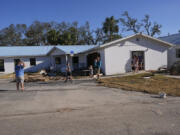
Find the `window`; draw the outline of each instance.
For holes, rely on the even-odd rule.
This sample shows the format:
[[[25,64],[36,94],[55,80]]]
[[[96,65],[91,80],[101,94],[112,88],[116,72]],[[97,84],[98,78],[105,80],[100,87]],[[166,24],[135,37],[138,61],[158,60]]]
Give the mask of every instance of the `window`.
[[[20,60],[21,59],[14,59],[14,65],[16,66]]]
[[[30,66],[36,66],[36,59],[34,58],[30,58]]]
[[[2,59],[0,59],[0,72],[4,72],[5,71],[4,68],[4,60]]]
[[[61,64],[61,58],[60,57],[56,57],[55,60],[56,65],[57,64]]]
[[[180,49],[176,49],[176,58],[180,58]]]

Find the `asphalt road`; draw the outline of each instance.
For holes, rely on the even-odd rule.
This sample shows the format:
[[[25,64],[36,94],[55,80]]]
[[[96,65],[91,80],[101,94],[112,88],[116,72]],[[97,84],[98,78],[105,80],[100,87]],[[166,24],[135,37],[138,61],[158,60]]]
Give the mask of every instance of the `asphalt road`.
[[[162,99],[158,98],[154,95],[136,92],[124,91],[119,89],[109,88],[99,86],[93,81],[86,80],[84,81],[74,81],[73,84],[69,83],[64,83],[60,81],[44,83],[40,82],[34,83],[26,83],[26,92],[18,92],[14,90],[15,84],[10,82],[7,80],[0,80],[0,135],[180,135],[180,97],[167,97],[167,99]]]

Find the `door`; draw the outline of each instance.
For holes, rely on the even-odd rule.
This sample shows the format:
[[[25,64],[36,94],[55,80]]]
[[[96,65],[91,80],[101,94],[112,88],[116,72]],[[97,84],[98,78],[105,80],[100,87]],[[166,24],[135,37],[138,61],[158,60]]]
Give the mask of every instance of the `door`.
[[[56,56],[55,58],[54,56],[55,66],[56,67],[54,67],[56,71],[61,71],[61,68],[62,60],[60,56]]]
[[[0,72],[4,72],[5,71],[4,64],[4,60],[2,59],[0,59]]]
[[[133,62],[134,57],[137,57],[139,62],[139,70],[145,70],[145,60],[144,51],[132,51],[132,57],[131,55],[132,59]],[[133,69],[133,66],[132,67]]]
[[[79,58],[80,57],[76,56],[72,58],[73,70],[75,70],[79,69]]]

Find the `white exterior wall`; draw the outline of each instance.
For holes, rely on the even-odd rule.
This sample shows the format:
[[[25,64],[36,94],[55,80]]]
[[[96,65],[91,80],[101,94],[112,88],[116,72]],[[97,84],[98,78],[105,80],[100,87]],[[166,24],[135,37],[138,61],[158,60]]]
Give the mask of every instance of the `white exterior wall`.
[[[105,64],[105,58],[106,60],[105,55],[105,51],[106,50],[102,49],[99,51],[102,65],[101,64],[101,69],[104,74],[105,74],[105,69],[106,71],[105,67],[106,69]]]
[[[159,43],[149,40],[149,39],[140,38],[139,37],[140,41],[136,41],[136,38],[133,38],[126,41],[121,42],[109,47],[105,48],[105,74],[107,75],[118,74],[128,72],[132,71],[131,70],[131,63],[132,59],[131,58],[131,52],[134,51],[144,51],[145,59],[145,70],[157,70],[158,68],[166,65],[167,67],[167,50],[168,48],[161,45],[159,45]]]
[[[50,66],[50,57],[32,57],[28,58],[23,58],[20,60],[25,61],[26,67],[25,68],[25,72],[37,72],[41,70],[42,69],[48,69]],[[30,58],[35,58],[36,60],[36,66],[30,66]]]
[[[15,57],[17,58],[2,58],[0,59],[4,59],[4,64],[5,72],[3,73],[13,73],[15,68],[14,59],[18,59],[22,60],[25,64],[26,65],[25,70],[25,72],[36,72],[42,69],[46,69],[49,68],[50,64],[50,58],[48,57],[29,57],[19,58]],[[36,66],[30,66],[30,58],[36,58]]]
[[[50,60],[50,66],[54,68],[52,69],[56,71],[61,71],[65,72],[66,61],[66,57],[64,55],[58,56],[52,55],[54,56],[49,56]],[[57,64],[55,63],[55,59],[56,57],[60,57],[61,59],[61,64]]]
[[[63,51],[56,49],[52,52],[51,53],[50,55],[51,59],[51,64],[54,68],[58,70],[59,69],[63,72],[65,71],[66,63],[66,58],[65,54],[66,55]],[[87,55],[85,54],[80,54],[72,56],[68,55],[68,57],[67,55],[68,61],[70,64],[72,71],[73,69],[73,67],[72,58],[76,56],[79,57],[79,68],[82,68],[87,66]],[[60,57],[61,59],[61,64],[57,65],[55,63],[55,57]]]
[[[78,55],[79,59],[79,68],[82,68],[87,66],[87,55],[85,54],[82,54]]]
[[[1,58],[4,59],[4,65],[5,73],[13,73],[14,71],[14,59],[12,58]]]
[[[176,61],[180,61],[180,58],[177,58],[176,55],[176,49],[180,49],[180,47],[178,46],[173,47],[169,48],[168,53],[168,67],[170,68]]]

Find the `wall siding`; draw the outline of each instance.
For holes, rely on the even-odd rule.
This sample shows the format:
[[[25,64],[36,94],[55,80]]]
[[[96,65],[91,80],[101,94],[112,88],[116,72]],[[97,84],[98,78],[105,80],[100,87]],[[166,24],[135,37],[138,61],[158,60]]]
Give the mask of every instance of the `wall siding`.
[[[177,47],[171,47],[168,51],[168,68],[170,68],[175,62],[180,61],[180,58],[177,58],[176,55],[176,49],[180,49],[180,47],[176,46]]]
[[[121,42],[109,47],[105,48],[105,71],[106,75],[117,74],[128,72],[132,71],[131,70],[131,60],[132,62],[131,55],[131,51],[144,51],[145,53],[145,70],[157,70],[159,67],[167,65],[167,50],[168,48],[158,44],[157,42],[154,42],[150,40],[142,38],[140,38],[140,41],[136,41],[136,38],[133,38],[126,41]]]
[[[50,57],[28,57],[24,58],[17,58],[21,60],[25,63],[26,66],[25,69],[25,72],[36,72],[42,69],[46,69],[49,68],[50,64]],[[14,59],[18,59],[16,58],[4,58],[5,73],[13,73],[15,68],[14,61]],[[30,66],[30,58],[36,58],[36,66]]]

